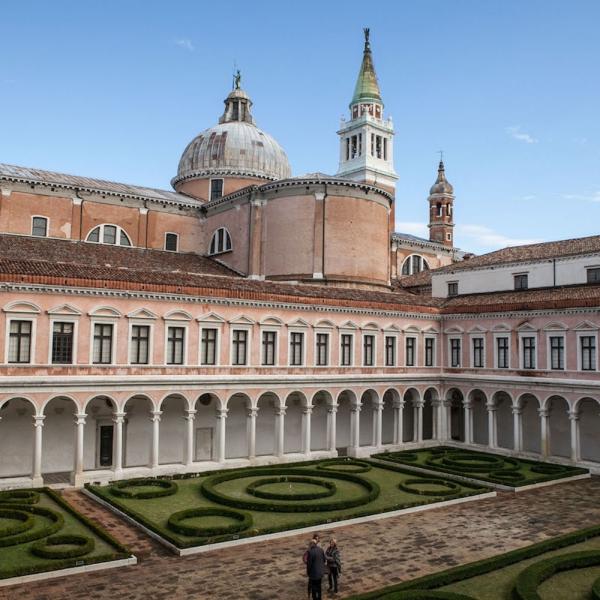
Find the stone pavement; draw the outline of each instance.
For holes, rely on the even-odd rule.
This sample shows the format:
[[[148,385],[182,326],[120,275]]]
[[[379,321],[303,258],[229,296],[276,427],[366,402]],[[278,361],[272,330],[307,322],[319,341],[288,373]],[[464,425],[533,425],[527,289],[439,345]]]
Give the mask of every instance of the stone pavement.
[[[561,484],[519,494],[504,493],[494,498],[356,525],[321,530],[323,539],[335,532],[342,554],[344,569],[340,582],[341,588],[340,598],[489,556],[600,522],[600,477],[571,483]],[[90,600],[103,599],[126,600],[172,600],[177,599],[218,600],[305,600],[306,586],[302,557],[307,541],[307,535],[262,542],[186,557],[174,556],[135,528],[127,524],[77,491],[69,490],[64,493],[65,497],[82,512],[104,526],[138,556],[139,562],[137,566],[61,578],[0,589],[0,600]]]

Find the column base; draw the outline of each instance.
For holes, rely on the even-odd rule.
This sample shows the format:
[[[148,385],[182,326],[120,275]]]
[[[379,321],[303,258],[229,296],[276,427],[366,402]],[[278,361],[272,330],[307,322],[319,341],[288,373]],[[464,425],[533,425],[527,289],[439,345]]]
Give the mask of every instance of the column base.
[[[123,478],[123,472],[122,468],[116,468],[114,469],[113,470],[113,480],[119,480]]]
[[[43,477],[41,476],[37,477],[32,477],[32,487],[43,487],[44,485]]]
[[[79,473],[74,473],[73,471],[70,475],[70,483],[75,487],[83,487],[85,482],[84,474],[83,472]]]

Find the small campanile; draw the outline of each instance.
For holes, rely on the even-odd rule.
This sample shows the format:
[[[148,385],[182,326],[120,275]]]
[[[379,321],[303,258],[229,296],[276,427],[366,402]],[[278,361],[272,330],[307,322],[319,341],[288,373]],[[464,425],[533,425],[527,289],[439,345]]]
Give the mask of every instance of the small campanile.
[[[446,179],[443,159],[439,159],[438,174],[436,181],[430,190],[430,194],[428,199],[430,207],[429,232],[430,232],[429,239],[452,248],[454,244],[453,233],[454,224],[453,219],[453,209],[454,195],[453,187]]]
[[[378,186],[393,194],[395,190],[395,183],[398,178],[393,167],[393,123],[391,117],[384,120],[384,107],[374,66],[369,38],[369,28],[364,28],[365,37],[363,57],[352,100],[350,104],[350,121],[342,118],[339,133],[340,139],[340,161],[337,176]]]

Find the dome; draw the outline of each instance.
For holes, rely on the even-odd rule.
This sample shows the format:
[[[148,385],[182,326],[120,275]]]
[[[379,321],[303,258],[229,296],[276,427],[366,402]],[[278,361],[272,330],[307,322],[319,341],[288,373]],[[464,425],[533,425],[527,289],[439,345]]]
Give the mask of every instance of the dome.
[[[430,195],[438,194],[453,195],[453,186],[446,180],[444,163],[440,161],[438,169],[438,176],[436,181],[430,189]]]
[[[225,101],[225,111],[218,124],[203,131],[190,142],[184,151],[179,163],[177,176],[171,181],[173,185],[190,179],[207,177],[216,175],[223,176],[233,176],[254,177],[272,180],[283,179],[290,176],[291,170],[286,153],[273,137],[256,127],[250,111],[252,104],[251,100],[243,90],[236,88],[229,95]]]

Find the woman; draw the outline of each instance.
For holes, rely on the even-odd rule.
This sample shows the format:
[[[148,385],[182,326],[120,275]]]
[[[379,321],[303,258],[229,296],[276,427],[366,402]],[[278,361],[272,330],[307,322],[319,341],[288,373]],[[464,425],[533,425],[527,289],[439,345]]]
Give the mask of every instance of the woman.
[[[338,578],[341,573],[341,556],[335,538],[330,538],[329,545],[325,553],[329,573],[328,574],[329,592],[338,593]]]

